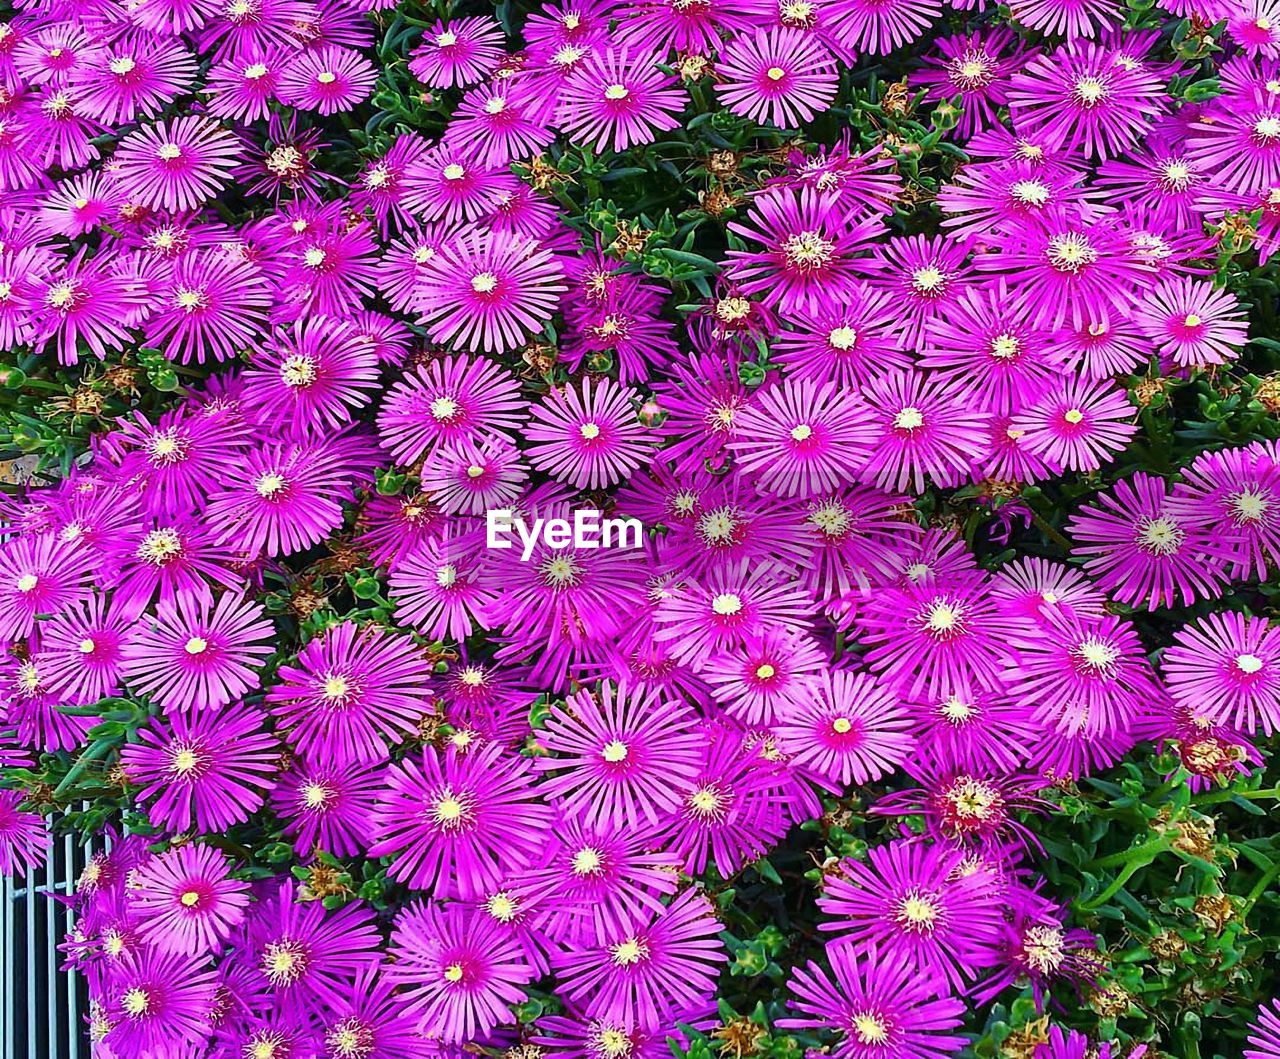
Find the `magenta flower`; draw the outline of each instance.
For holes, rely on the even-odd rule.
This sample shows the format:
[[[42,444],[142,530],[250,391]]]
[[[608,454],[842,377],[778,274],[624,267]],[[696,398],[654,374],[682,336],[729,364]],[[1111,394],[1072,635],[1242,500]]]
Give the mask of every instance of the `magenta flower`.
[[[187,845],[175,848],[144,862],[130,877],[131,900],[139,915],[139,933],[160,952],[192,954],[213,952],[244,918],[249,901],[249,885],[230,876],[232,863],[226,855],[206,846]]]
[[[978,267],[1002,271],[1013,280],[1011,287],[1022,299],[1030,321],[1038,326],[1083,328],[1129,312],[1140,284],[1150,281],[1151,266],[1140,257],[1118,226],[1111,222],[1090,220],[1088,214],[1063,210],[1010,228],[1002,253],[979,256]]]
[[[442,221],[451,226],[463,221],[477,220],[497,209],[503,195],[513,195],[521,185],[509,171],[480,165],[464,145],[453,147],[444,142],[435,146],[410,165],[405,175],[404,204],[407,211],[427,222]],[[436,248],[421,252],[423,266],[434,256]]]
[[[1034,401],[1060,367],[1047,333],[1029,324],[1023,311],[1010,297],[1006,283],[1002,278],[997,285],[965,290],[947,315],[929,320],[919,364],[953,385],[972,390],[984,407],[998,414],[1015,413]]]
[[[466,231],[443,244],[426,266],[413,295],[413,304],[435,341],[456,343],[473,351],[508,352],[542,329],[556,310],[564,287],[562,266],[550,251],[535,241],[510,233],[486,232],[478,228]]]
[[[912,75],[911,83],[929,86],[929,97],[934,103],[961,96],[961,114],[955,132],[964,141],[980,130],[995,123],[997,107],[1008,102],[1009,77],[1025,62],[1024,46],[1009,30],[997,29],[985,35],[977,33],[940,39],[935,44],[937,55],[926,56],[924,69]]]
[[[142,948],[135,951],[127,950],[120,955],[104,982],[104,1015],[107,1028],[101,1043],[122,1055],[160,1053],[167,1051],[203,1048],[211,1029],[209,1015],[214,1003],[216,976],[204,956]]]
[[[499,65],[505,54],[503,48],[505,40],[502,29],[493,18],[480,16],[437,21],[425,31],[421,41],[410,57],[408,67],[413,76],[428,86],[438,88],[463,87],[480,82]]]
[[[496,742],[462,755],[452,748],[443,754],[430,747],[423,751],[420,761],[409,757],[391,771],[374,816],[370,856],[391,856],[390,876],[419,889],[432,889],[436,896],[475,899],[496,888],[505,874],[532,865],[538,855],[552,816],[549,806],[539,800],[531,781],[529,760],[509,753]]]
[[[150,803],[146,814],[153,825],[174,834],[194,827],[203,832],[220,832],[246,819],[263,804],[265,792],[274,785],[278,762],[277,740],[261,730],[261,716],[245,707],[231,707],[219,712],[176,713],[166,722],[156,720],[139,732],[140,742],[125,746],[120,755],[126,777],[140,786],[137,799]]]
[[[205,514],[217,540],[249,556],[280,556],[310,548],[343,523],[342,503],[352,499],[352,469],[346,461],[367,458],[367,448],[354,438],[337,435],[324,440],[301,443],[270,443],[245,455],[227,478],[224,488],[210,497]]]
[[[1119,454],[1137,432],[1134,408],[1124,390],[1109,382],[1092,383],[1080,378],[1061,376],[1051,382],[1031,406],[1015,413],[1009,424],[1010,431],[1019,431],[1020,441],[1030,455],[1039,457],[1053,466],[1075,471],[1094,471]]]
[[[397,919],[391,945],[392,959],[384,980],[406,988],[400,993],[406,1012],[417,1016],[419,1030],[446,1044],[463,1044],[516,1020],[510,1006],[526,999],[523,987],[536,976],[519,943],[482,909],[456,904],[417,903],[409,906]]]
[[[1176,486],[1168,499],[1168,508],[1179,521],[1204,533],[1215,555],[1227,561],[1227,576],[1234,580],[1264,579],[1270,566],[1280,561],[1280,467],[1273,446],[1266,443],[1202,453],[1183,472],[1183,481]]]
[[[532,444],[527,453],[533,466],[574,487],[599,489],[617,483],[641,465],[649,443],[635,410],[639,395],[630,387],[619,387],[606,378],[598,380],[593,388],[591,378],[583,378],[580,394],[572,385],[551,392],[543,402],[532,407],[533,420],[524,435]]]
[[[1247,1028],[1249,1032],[1246,1042],[1250,1047],[1244,1052],[1244,1059],[1276,1059],[1280,1054],[1280,1003],[1274,998],[1261,1004],[1254,1019],[1250,1022]]]
[[[751,27],[750,17],[740,5],[728,0],[706,0],[692,5],[679,0],[641,0],[622,11],[616,36],[627,46],[639,45],[664,56],[670,50],[713,56],[721,45],[721,31],[737,32]]]
[[[285,824],[285,832],[294,839],[294,851],[303,856],[319,850],[341,857],[353,856],[363,852],[368,842],[368,823],[373,814],[382,773],[378,766],[362,767],[345,763],[325,768],[300,763],[281,777],[271,796],[273,810]]]
[[[258,686],[256,670],[273,651],[268,644],[275,632],[261,605],[238,594],[225,593],[213,604],[183,595],[157,605],[154,618],[142,622],[136,634],[123,648],[121,666],[125,680],[134,691],[149,696],[168,710],[217,710]]]
[[[41,866],[46,860],[51,841],[45,822],[40,815],[20,808],[23,798],[22,791],[0,790],[0,872],[7,878],[16,878]]]
[[[1213,173],[1215,182],[1229,192],[1247,193],[1280,185],[1280,102],[1269,92],[1256,88],[1222,98],[1193,124],[1187,144],[1188,154],[1196,164]]]
[[[625,930],[604,943],[567,950],[553,957],[563,996],[591,1017],[615,1019],[627,1029],[657,1029],[672,1015],[706,1004],[714,990],[720,964],[728,961],[723,944],[717,937],[720,927],[705,896],[691,887],[676,897],[670,905],[657,912],[648,911]]]
[[[740,645],[771,627],[781,630],[805,631],[809,625],[812,608],[808,598],[781,576],[781,568],[768,563],[753,564],[745,561],[710,571],[698,581],[690,581],[673,588],[660,600],[656,615],[657,627],[653,637],[660,643],[669,643],[678,658],[688,664],[701,666],[714,654]]]
[[[651,826],[679,808],[682,798],[689,794],[699,766],[700,738],[695,734],[693,717],[686,707],[651,690],[642,692],[602,683],[598,699],[585,689],[568,698],[564,707],[553,707],[539,742],[550,755],[534,759],[537,770],[555,774],[542,783],[542,791],[568,815],[580,819],[587,827],[642,827],[645,821]]]
[[[968,244],[943,235],[928,237],[922,235],[897,238],[877,247],[865,266],[872,286],[888,293],[893,297],[899,339],[905,347],[920,341],[930,321],[946,317],[956,305],[961,294],[972,281],[972,270],[966,262],[969,252]]]
[[[277,672],[279,681],[268,690],[267,699],[291,741],[308,760],[319,765],[367,764],[387,758],[387,740],[395,741],[416,731],[430,704],[424,692],[431,670],[422,651],[409,639],[373,625],[362,627],[347,621],[309,642],[299,654],[296,665],[282,665]]]
[[[942,17],[941,0],[839,0],[833,6],[833,34],[846,54],[884,55],[920,37]]]
[[[777,774],[774,762],[735,726],[707,726],[701,764],[690,791],[683,799],[678,811],[658,836],[664,848],[679,857],[684,871],[701,875],[711,863],[722,878],[729,878],[752,861],[762,856],[784,836],[791,822],[785,807],[786,791]]]
[[[1260,730],[1267,736],[1280,726],[1280,632],[1263,619],[1230,612],[1208,615],[1186,625],[1174,634],[1174,642],[1163,654],[1161,662],[1169,692],[1180,706],[1189,711],[1197,721],[1207,724],[1232,726],[1250,734]]]
[[[1185,523],[1169,506],[1165,482],[1142,472],[1117,482],[1110,494],[1101,494],[1099,505],[1085,507],[1068,522],[1067,531],[1076,541],[1078,554],[1086,556],[1085,568],[1116,600],[1153,610],[1161,606],[1189,605],[1201,598],[1217,598],[1224,580],[1223,563],[1216,558],[1209,534]]]
[[[1048,724],[1063,734],[1108,737],[1127,732],[1147,702],[1160,698],[1160,689],[1133,626],[1115,614],[1087,619],[1068,611],[1050,615],[1039,625],[1014,635],[1005,683],[1010,695],[1031,711],[1036,721]]]
[[[538,905],[538,924],[557,940],[574,945],[586,943],[605,944],[626,931],[629,925],[649,912],[659,912],[664,908],[660,899],[677,891],[680,860],[673,852],[646,849],[652,844],[649,829],[619,829],[612,826],[587,827],[571,815],[557,828],[556,841],[545,857],[546,866],[521,875],[520,886]]]
[[[266,1002],[289,1007],[298,1003],[323,1010],[346,1002],[353,995],[353,983],[381,962],[381,939],[371,910],[354,900],[330,915],[320,901],[301,901],[292,880],[285,878],[255,906],[255,914],[249,917],[240,947],[256,986],[271,990]]]
[[[229,183],[231,170],[242,149],[237,138],[212,120],[195,114],[140,128],[123,139],[115,155],[121,189],[134,201],[145,206],[170,210],[196,209],[215,196]]]
[[[729,446],[742,473],[756,475],[759,490],[785,497],[809,498],[855,483],[861,466],[870,454],[875,434],[867,408],[853,395],[843,392],[833,383],[816,385],[809,380],[787,380],[765,391],[736,418],[737,437]]]
[[[175,261],[158,287],[155,309],[145,323],[146,343],[166,350],[169,357],[184,363],[233,360],[242,349],[256,347],[266,330],[266,313],[271,303],[271,289],[262,271],[250,261],[222,247],[193,252]]]
[[[563,87],[555,111],[556,121],[566,136],[599,152],[609,148],[615,151],[653,142],[659,133],[680,127],[679,116],[688,101],[676,79],[659,69],[653,55],[610,49],[589,56],[574,68]]]
[[[800,766],[822,778],[828,788],[837,793],[852,783],[864,784],[884,777],[903,761],[911,749],[908,714],[894,693],[871,675],[838,669],[823,671],[815,694],[793,709],[785,711],[774,729],[780,748]]]
[[[1070,38],[1091,38],[1117,24],[1122,16],[1122,6],[1115,0],[1016,0],[1011,9],[1014,18],[1023,25],[1050,35],[1064,35]]]
[[[711,687],[713,696],[729,716],[747,725],[773,726],[783,715],[791,716],[814,695],[819,685],[820,674],[826,663],[824,654],[813,640],[803,635],[766,629],[762,634],[749,637],[739,646],[710,658],[700,674]]]
[[[290,424],[289,434],[302,437],[337,430],[349,422],[354,413],[369,402],[379,383],[379,362],[375,352],[348,323],[323,316],[312,316],[294,323],[291,329],[279,329],[254,361],[254,367],[244,374],[244,400],[258,418]]]
[[[499,436],[478,444],[466,440],[457,442],[439,451],[435,460],[423,468],[422,487],[435,501],[445,513],[482,516],[490,509],[511,508],[520,495],[528,477],[528,469],[521,460],[522,452]]]
[[[30,306],[34,310],[31,342],[42,348],[54,342],[60,363],[74,366],[79,360],[78,342],[82,342],[98,359],[105,359],[108,351],[119,351],[132,340],[129,327],[144,300],[143,288],[118,259],[108,251],[89,259],[83,247],[69,261],[54,268],[39,268],[34,275],[23,276],[24,284],[30,284]],[[17,257],[15,264],[30,264],[25,258]]]
[[[750,241],[763,244],[763,250],[753,251],[730,248],[726,275],[746,294],[762,293],[764,303],[785,313],[818,311],[834,300],[838,301],[853,289],[859,272],[858,255],[881,228],[879,219],[854,222],[845,214],[808,188],[798,192],[786,189],[769,190],[755,197],[747,218],[749,225],[732,221],[728,230]]]
[[[858,284],[845,293],[837,304],[825,305],[817,312],[797,312],[788,314],[785,322],[789,329],[774,337],[775,358],[788,369],[789,375],[821,382],[832,381],[843,387],[864,385],[886,373],[910,367],[914,361],[902,347],[898,332],[899,306],[890,293]]]
[[[1138,304],[1134,319],[1139,328],[1153,343],[1157,352],[1180,368],[1227,364],[1237,359],[1241,348],[1248,340],[1248,325],[1236,297],[1228,291],[1216,289],[1209,283],[1182,276],[1169,278],[1152,290]]]
[[[71,77],[71,85],[79,110],[91,119],[114,125],[124,124],[139,117],[153,118],[181,94],[190,90],[196,78],[197,65],[190,52],[177,41],[138,36],[120,38],[95,60],[88,63]]]
[[[899,957],[886,959],[871,949],[862,960],[850,946],[836,944],[826,947],[831,973],[812,962],[793,970],[788,984],[793,996],[787,1006],[799,1016],[779,1019],[778,1026],[789,1029],[820,1029],[837,1031],[841,1037],[831,1053],[838,1059],[944,1059],[963,1050],[968,1040],[953,1032],[961,1027],[966,1004],[950,996],[938,998],[935,986]]]
[[[483,166],[505,168],[513,161],[522,161],[540,153],[555,137],[541,117],[546,102],[535,95],[528,83],[519,79],[508,79],[479,86],[467,92],[455,110],[443,142],[449,150],[464,149]]]
[[[732,112],[762,124],[767,122],[780,128],[799,128],[834,103],[839,77],[833,57],[814,37],[796,29],[758,29],[754,35],[737,37],[724,47],[717,65],[717,94]]]
[[[34,629],[37,616],[56,613],[62,609],[89,600],[91,592],[92,558],[89,552],[74,541],[69,542],[48,533],[11,539],[0,546],[0,639],[15,640],[24,638]]]
[[[76,704],[92,704],[119,691],[125,652],[135,634],[136,611],[118,604],[108,606],[103,596],[95,596],[85,601],[60,607],[57,616],[42,625],[40,647],[37,661],[42,681],[50,692]]]
[[[234,119],[247,122],[265,119],[270,115],[270,103],[277,99],[281,75],[288,60],[288,52],[267,51],[260,54],[250,52],[237,59],[230,59],[214,64],[209,72],[206,89],[210,96],[209,111],[215,117]],[[153,0],[158,4],[165,0]]]
[[[1051,54],[1036,56],[1012,79],[1009,90],[1010,115],[1019,134],[1037,136],[1048,149],[1070,151],[1080,147],[1085,154],[1103,158],[1119,156],[1142,139],[1163,109],[1166,98],[1163,77],[1140,63],[1117,63],[1113,47],[1087,42],[1069,43]]]
[[[966,478],[986,446],[982,428],[984,416],[977,406],[975,398],[958,384],[949,385],[941,377],[908,370],[883,376],[868,384],[863,394],[869,406],[874,433],[870,439],[871,452],[861,476],[882,489],[923,491],[926,474],[939,486],[954,485]]]
[[[464,355],[431,362],[395,385],[385,397],[377,422],[380,444],[391,451],[396,463],[408,465],[436,451],[441,446],[462,441],[478,441],[494,432],[514,432],[524,423],[523,402],[518,399],[519,385],[513,375],[495,362],[482,357],[468,358]]]
[[[850,946],[858,956],[903,962],[923,980],[941,979],[951,991],[962,992],[975,976],[977,967],[992,962],[999,935],[1001,912],[996,878],[986,870],[966,870],[966,854],[961,848],[917,839],[902,839],[870,849],[867,862],[842,861],[839,874],[827,878],[818,905],[831,919],[820,924],[820,929],[838,934],[837,944]]]
[[[350,110],[370,96],[377,79],[377,71],[371,62],[358,52],[338,46],[325,46],[316,49],[303,51],[286,65],[280,76],[277,92],[280,100],[288,105],[328,115]]]

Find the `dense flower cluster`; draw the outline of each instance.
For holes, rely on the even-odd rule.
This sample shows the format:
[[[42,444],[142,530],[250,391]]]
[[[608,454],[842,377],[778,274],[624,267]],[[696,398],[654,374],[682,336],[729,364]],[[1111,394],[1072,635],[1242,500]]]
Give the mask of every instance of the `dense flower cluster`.
[[[406,65],[424,101],[449,101],[438,137],[398,122],[347,181],[325,169],[330,138],[378,128],[388,82],[388,5],[366,0],[29,0],[0,25],[0,345],[77,373],[156,349],[183,381],[174,399],[121,416],[54,480],[8,498],[0,512],[0,638],[6,643],[0,758],[13,768],[99,746],[103,779],[131,809],[77,884],[65,961],[89,980],[95,1053],[109,1059],[398,1059],[522,1047],[592,1059],[654,1058],[716,1023],[718,983],[732,957],[719,920],[729,881],[851,793],[892,826],[867,852],[821,863],[815,958],[786,968],[787,1007],[776,1026],[823,1039],[839,1059],[939,1059],[968,1047],[972,1006],[1095,983],[1106,968],[1093,936],[1042,883],[1036,822],[1057,789],[1113,766],[1142,742],[1176,750],[1183,766],[1170,783],[1201,789],[1251,771],[1280,721],[1280,633],[1264,618],[1218,602],[1280,570],[1280,446],[1257,438],[1208,449],[1183,468],[1128,468],[1047,531],[1075,562],[1030,552],[989,563],[925,503],[940,492],[975,495],[1013,531],[1036,488],[1114,469],[1142,436],[1132,376],[1186,380],[1233,365],[1249,339],[1247,308],[1215,271],[1223,239],[1246,217],[1263,263],[1280,244],[1280,11],[1233,0],[1173,3],[1162,24],[1225,22],[1224,51],[1192,63],[1108,0],[1017,1],[1011,24],[971,2],[933,0],[562,0],[505,27],[487,13],[420,19]],[[668,260],[708,269],[680,286],[569,209],[563,160],[634,157],[710,112],[727,127],[800,130],[740,191],[716,261],[674,247]],[[855,94],[850,73],[911,46],[909,82],[962,164],[925,205],[892,143],[811,132]],[[541,538],[497,548],[486,515],[502,508],[531,524],[590,510],[644,526],[632,549]],[[36,804],[0,791],[0,869],[42,864],[50,834]],[[316,562],[369,573],[355,599],[300,602]],[[1139,1056],[1054,1027],[1037,1059]],[[286,850],[270,869],[225,834],[253,827]],[[1144,640],[1146,612],[1178,609],[1168,643]],[[1251,1057],[1280,1055],[1275,1013],[1265,1012]],[[1182,90],[1203,66],[1220,81],[1217,96],[1191,103]],[[322,883],[361,863],[362,890]],[[552,1007],[522,1008],[535,987]]]

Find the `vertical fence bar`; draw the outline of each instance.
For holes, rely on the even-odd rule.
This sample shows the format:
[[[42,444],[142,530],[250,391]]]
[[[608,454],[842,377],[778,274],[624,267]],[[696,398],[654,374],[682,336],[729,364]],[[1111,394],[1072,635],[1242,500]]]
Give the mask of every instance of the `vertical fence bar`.
[[[41,1059],[38,1053],[35,1028],[38,1024],[36,993],[34,986],[34,972],[36,961],[36,944],[37,936],[34,895],[37,877],[34,869],[26,872],[26,882],[23,897],[25,904],[25,950],[26,956],[24,972],[21,977],[21,987],[25,990],[27,998],[27,1017],[25,1026],[27,1042],[27,1059]]]

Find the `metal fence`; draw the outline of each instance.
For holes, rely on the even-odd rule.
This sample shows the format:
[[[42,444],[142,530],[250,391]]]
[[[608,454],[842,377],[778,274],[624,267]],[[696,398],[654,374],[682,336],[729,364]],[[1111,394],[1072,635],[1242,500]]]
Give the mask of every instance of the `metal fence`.
[[[51,894],[69,895],[97,845],[83,846],[70,836],[55,843],[45,866],[21,878],[5,879],[0,894],[0,943],[3,947],[0,962],[0,1059],[90,1059],[85,1023],[87,992],[84,979],[70,971],[59,971],[63,956],[57,948],[74,923],[74,914],[66,903],[52,899]]]

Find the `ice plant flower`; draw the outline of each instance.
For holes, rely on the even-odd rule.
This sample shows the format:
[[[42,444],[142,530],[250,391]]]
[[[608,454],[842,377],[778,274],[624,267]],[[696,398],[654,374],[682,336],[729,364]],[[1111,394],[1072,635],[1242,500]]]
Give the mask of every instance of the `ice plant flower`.
[[[625,1029],[657,1029],[668,1017],[706,1002],[712,993],[720,965],[728,960],[708,900],[695,888],[683,890],[668,906],[645,914],[604,944],[576,947],[555,956],[555,966],[564,983],[563,994],[593,1017],[607,1016],[618,1019]]]
[[[565,813],[589,826],[638,827],[657,824],[664,815],[676,810],[691,789],[699,762],[693,715],[686,708],[651,691],[640,692],[603,683],[597,698],[586,689],[567,699],[564,708],[553,708],[540,743],[549,754],[534,760],[537,770],[554,774],[541,787]]]
[[[1280,632],[1264,619],[1229,612],[1209,615],[1185,625],[1174,634],[1174,641],[1160,659],[1168,688],[1175,701],[1204,723],[1231,726],[1250,734],[1259,730],[1268,735],[1280,727]]]
[[[788,983],[791,994],[787,1008],[796,1014],[777,1020],[782,1028],[835,1030],[840,1036],[831,1053],[840,1059],[939,1059],[959,1053],[967,1040],[953,1031],[960,1028],[965,1004],[951,996],[938,997],[934,986],[902,959],[886,958],[871,950],[863,959],[849,946],[829,945],[826,950],[830,972],[813,961],[794,969]]]
[[[348,621],[323,633],[304,647],[295,664],[281,665],[277,672],[278,681],[268,690],[267,701],[294,744],[311,762],[319,766],[362,765],[386,759],[387,743],[414,733],[428,709],[429,666],[422,651],[411,640],[370,624],[362,628]]]
[[[794,28],[759,29],[752,37],[738,37],[723,49],[716,69],[720,80],[716,91],[732,112],[756,121],[769,123],[780,128],[797,128],[823,111],[834,101],[838,81],[833,57],[815,38]]]
[[[234,593],[225,593],[212,605],[186,596],[158,604],[154,618],[144,622],[123,650],[121,668],[126,683],[138,692],[147,694],[171,711],[216,710],[258,686],[255,671],[273,650],[265,642],[272,637],[272,628],[259,604]]]
[[[432,888],[435,895],[475,899],[494,889],[506,872],[533,864],[552,816],[549,806],[538,798],[532,786],[528,761],[505,751],[499,743],[491,743],[467,755],[452,747],[444,753],[428,747],[420,756],[407,758],[391,771],[374,815],[370,855],[392,857],[390,875],[420,889]]]
[[[201,206],[229,184],[231,169],[241,149],[236,138],[212,119],[193,115],[176,118],[169,122],[146,126],[126,136],[118,148],[116,159],[121,190],[140,205],[171,210],[190,210]]]
[[[143,863],[131,878],[132,900],[140,915],[139,932],[160,951],[190,954],[213,951],[243,919],[249,902],[249,885],[230,877],[230,858],[210,847],[190,845],[174,848]]]

